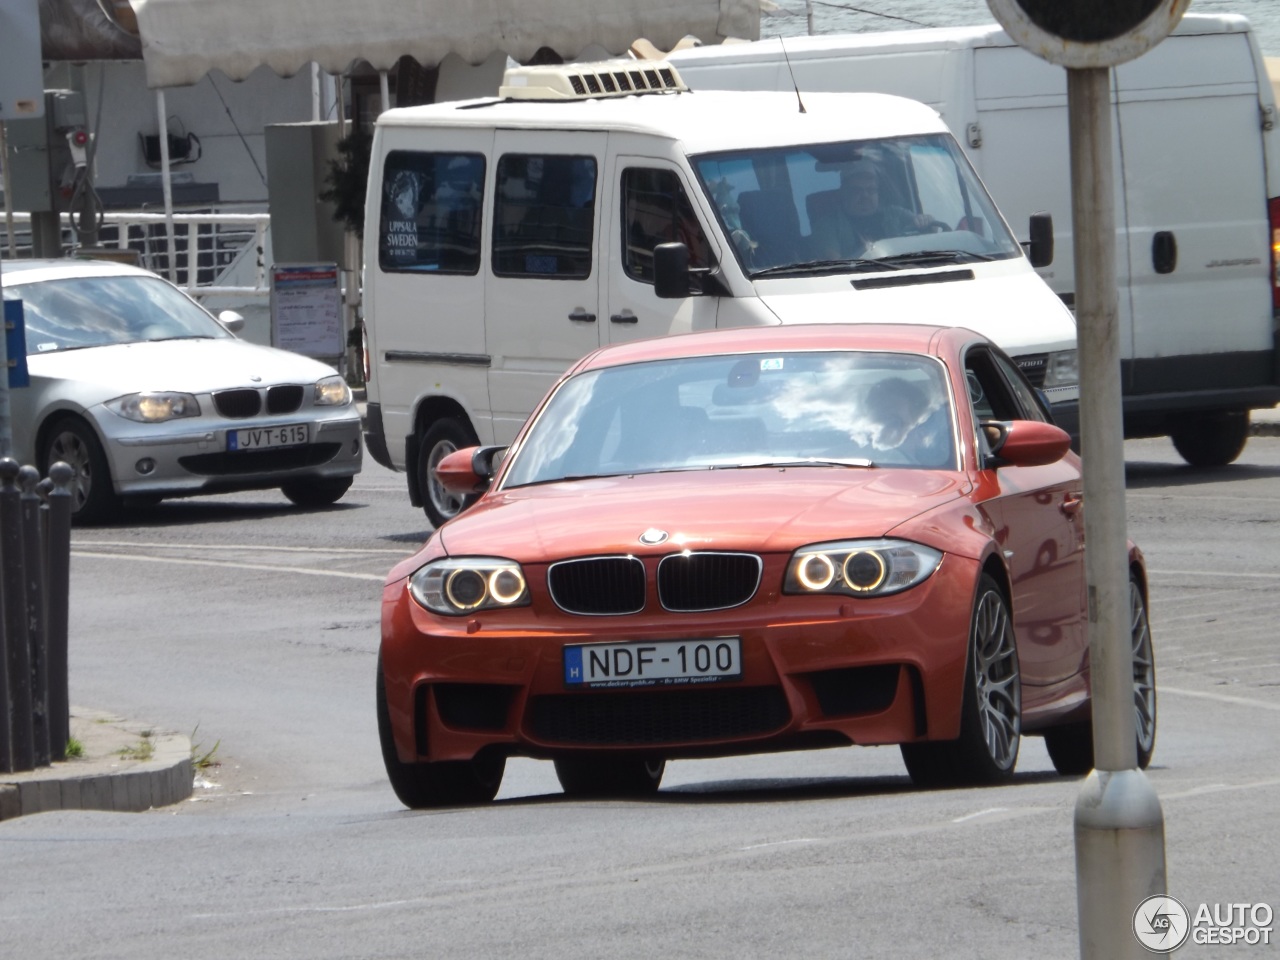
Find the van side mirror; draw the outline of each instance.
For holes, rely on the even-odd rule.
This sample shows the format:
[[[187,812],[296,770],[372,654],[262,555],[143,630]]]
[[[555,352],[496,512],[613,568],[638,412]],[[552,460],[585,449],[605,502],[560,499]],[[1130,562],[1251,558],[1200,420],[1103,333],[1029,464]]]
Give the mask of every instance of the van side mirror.
[[[656,296],[663,299],[682,299],[691,295],[688,247],[682,242],[670,242],[657,245],[653,251],[654,286]]]
[[[1032,266],[1036,268],[1048,266],[1053,262],[1054,254],[1054,240],[1052,214],[1041,212],[1031,214],[1029,226],[1030,232],[1030,239],[1027,245],[1027,255]]]

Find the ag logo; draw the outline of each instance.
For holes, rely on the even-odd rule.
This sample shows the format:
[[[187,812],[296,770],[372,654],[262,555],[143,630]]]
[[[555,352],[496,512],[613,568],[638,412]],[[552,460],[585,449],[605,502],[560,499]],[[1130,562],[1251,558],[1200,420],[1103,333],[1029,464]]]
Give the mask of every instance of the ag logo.
[[[1170,953],[1186,942],[1190,929],[1190,916],[1181,902],[1167,895],[1156,895],[1147,898],[1140,903],[1133,917],[1133,931],[1140,944],[1150,952],[1164,954]]]

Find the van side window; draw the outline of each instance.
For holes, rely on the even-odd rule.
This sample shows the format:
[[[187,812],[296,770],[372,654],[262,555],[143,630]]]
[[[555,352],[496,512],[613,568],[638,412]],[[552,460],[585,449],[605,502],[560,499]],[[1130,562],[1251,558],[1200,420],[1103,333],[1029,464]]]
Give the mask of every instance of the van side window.
[[[708,241],[677,174],[672,170],[647,168],[628,168],[623,171],[621,187],[624,268],[627,276],[641,282],[653,284],[653,248],[662,243],[683,241],[689,249],[691,268],[709,267]],[[699,289],[701,277],[695,274],[692,280],[695,289]]]
[[[498,276],[582,279],[591,275],[594,233],[597,162],[592,156],[506,154],[497,163],[492,255],[493,273]]]
[[[379,264],[384,272],[433,272],[445,274],[477,274],[480,262],[482,197],[485,168],[485,157],[479,154],[390,151],[385,161],[378,240]]]

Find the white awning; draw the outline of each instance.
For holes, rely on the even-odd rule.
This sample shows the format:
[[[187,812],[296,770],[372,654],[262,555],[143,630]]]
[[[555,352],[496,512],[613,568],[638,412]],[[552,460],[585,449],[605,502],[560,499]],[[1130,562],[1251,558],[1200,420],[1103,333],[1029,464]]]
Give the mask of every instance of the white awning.
[[[239,81],[264,64],[282,76],[291,76],[313,61],[330,73],[343,73],[360,59],[377,69],[390,69],[406,54],[430,68],[451,52],[476,65],[498,50],[523,63],[545,46],[568,60],[594,44],[614,55],[624,54],[635,40],[645,38],[665,51],[690,34],[709,44],[731,37],[756,40],[759,34],[760,0],[133,0],[149,88],[191,85],[214,68]]]

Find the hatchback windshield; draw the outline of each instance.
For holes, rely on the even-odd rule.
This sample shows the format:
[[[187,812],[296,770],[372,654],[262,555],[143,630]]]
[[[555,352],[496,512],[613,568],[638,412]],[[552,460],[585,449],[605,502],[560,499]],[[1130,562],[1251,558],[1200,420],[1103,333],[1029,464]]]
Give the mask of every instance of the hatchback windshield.
[[[100,276],[37,281],[4,288],[4,300],[19,299],[23,300],[27,349],[29,354],[143,341],[191,338],[220,338],[232,336],[210,315],[165,280],[144,276]]]
[[[862,467],[880,465],[953,469],[957,460],[950,403],[943,367],[938,361],[917,355],[848,351],[710,356],[633,364],[588,371],[564,382],[534,423],[519,450],[504,485],[508,487],[566,479],[678,470],[802,465]]]
[[[745,270],[752,276],[796,274],[838,269],[885,270],[911,265],[981,261],[1019,257],[1022,251],[952,137],[932,135],[716,153],[694,158],[695,170]]]

